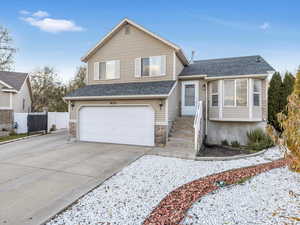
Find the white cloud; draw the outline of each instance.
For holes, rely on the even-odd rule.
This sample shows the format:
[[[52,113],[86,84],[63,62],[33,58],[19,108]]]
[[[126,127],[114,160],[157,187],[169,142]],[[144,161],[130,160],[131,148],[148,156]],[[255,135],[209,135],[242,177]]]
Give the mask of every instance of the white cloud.
[[[19,13],[23,15],[29,15],[31,13],[29,11],[25,10],[20,10]]]
[[[83,31],[83,28],[79,26],[76,25],[73,21],[69,20],[61,19],[43,18],[44,19],[29,17],[25,18],[21,18],[25,21],[31,25],[39,28],[40,30],[52,33],[56,33],[68,31]]]
[[[33,17],[39,17],[40,18],[45,17],[49,17],[49,16],[48,12],[40,10],[32,14]]]
[[[270,24],[268,22],[264,22],[263,24],[259,26],[260,29],[265,30],[269,29],[270,28]]]

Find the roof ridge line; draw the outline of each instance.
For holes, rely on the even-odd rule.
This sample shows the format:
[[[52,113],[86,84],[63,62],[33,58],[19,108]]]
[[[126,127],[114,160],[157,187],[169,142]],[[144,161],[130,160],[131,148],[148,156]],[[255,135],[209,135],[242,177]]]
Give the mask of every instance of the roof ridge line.
[[[226,59],[236,59],[241,58],[256,57],[262,57],[259,55],[247,55],[249,56],[244,56],[230,57],[216,58],[204,59],[194,60],[194,62],[205,61],[221,60]]]

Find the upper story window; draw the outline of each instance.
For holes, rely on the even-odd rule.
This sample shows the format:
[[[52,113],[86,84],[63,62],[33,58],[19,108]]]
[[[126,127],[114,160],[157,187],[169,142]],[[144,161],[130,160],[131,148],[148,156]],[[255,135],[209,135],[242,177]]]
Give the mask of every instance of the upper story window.
[[[211,106],[216,107],[219,105],[218,102],[219,97],[218,88],[218,83],[220,82],[216,81],[212,81],[214,82],[211,82]]]
[[[260,106],[260,102],[261,90],[261,80],[255,79],[253,81],[253,105],[256,106]]]
[[[150,62],[149,58],[141,58],[141,76],[150,76]]]
[[[120,61],[118,60],[109,60],[111,61],[95,62],[94,65],[94,80],[103,80],[116,79],[120,78]]]
[[[135,77],[142,77],[161,76],[166,75],[166,56],[149,56],[151,57],[136,58],[135,61]]]
[[[234,80],[224,80],[224,86],[223,88],[224,92],[224,96],[223,105],[226,107],[247,106],[248,84],[248,80],[246,79],[236,79]]]

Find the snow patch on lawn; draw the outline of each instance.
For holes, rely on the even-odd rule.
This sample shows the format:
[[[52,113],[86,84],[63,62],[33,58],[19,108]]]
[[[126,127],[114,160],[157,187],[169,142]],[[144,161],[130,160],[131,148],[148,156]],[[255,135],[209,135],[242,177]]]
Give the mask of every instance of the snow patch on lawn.
[[[116,175],[105,182],[96,189],[85,196],[69,209],[59,215],[47,224],[50,225],[71,225],[78,224],[82,225],[89,224],[103,224],[128,225],[137,225],[142,223],[160,201],[170,192],[184,184],[208,175],[231,169],[249,166],[267,162],[271,160],[279,159],[283,155],[277,148],[273,148],[261,155],[254,157],[229,161],[197,161],[155,156],[144,156],[124,169]]]

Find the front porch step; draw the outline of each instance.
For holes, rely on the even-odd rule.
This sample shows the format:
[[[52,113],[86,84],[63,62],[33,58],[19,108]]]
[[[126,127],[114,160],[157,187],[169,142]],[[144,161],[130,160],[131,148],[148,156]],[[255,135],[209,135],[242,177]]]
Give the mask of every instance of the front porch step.
[[[194,148],[194,130],[193,126],[194,122],[194,117],[190,116],[186,116],[182,117],[178,117],[174,122],[171,129],[168,140],[167,145],[168,149],[169,147],[174,148],[178,148],[178,150],[186,150],[188,149],[193,150]]]
[[[193,126],[192,126],[188,124],[179,124],[181,125],[175,124],[174,127],[175,130],[194,130]]]
[[[175,141],[171,141],[167,143],[166,147],[169,147],[183,149],[194,149],[194,143],[186,142],[179,142]]]
[[[192,143],[194,142],[194,137],[192,136],[181,136],[176,134],[169,138],[169,141],[176,141],[180,142],[178,141]]]
[[[182,130],[177,130],[172,132],[172,137],[193,137],[194,135],[194,130],[188,129],[180,129]]]

